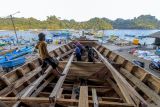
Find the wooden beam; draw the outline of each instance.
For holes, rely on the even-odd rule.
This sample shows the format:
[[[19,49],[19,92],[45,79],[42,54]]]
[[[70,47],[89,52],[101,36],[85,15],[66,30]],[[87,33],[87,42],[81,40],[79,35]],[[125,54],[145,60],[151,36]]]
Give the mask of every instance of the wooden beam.
[[[99,105],[97,96],[96,89],[92,88],[92,99],[94,103],[94,107],[99,107]]]
[[[53,69],[52,68],[50,65],[43,75],[40,76],[31,86],[22,96],[23,97],[29,97],[32,93],[38,86],[46,77],[47,76],[52,72],[49,72]]]
[[[57,95],[57,98],[61,98],[62,92],[63,92],[63,88],[60,88],[60,89]]]
[[[125,103],[125,98],[120,90],[117,85],[118,84],[116,84],[109,78],[107,78],[107,81],[112,87],[115,91],[123,100]]]
[[[80,94],[78,107],[89,107],[88,98],[88,87],[86,86],[81,86],[80,89]]]
[[[135,90],[122,76],[108,61],[94,48],[94,49],[97,53],[99,57],[100,57],[102,61],[111,72],[112,75],[117,83],[117,84],[119,87],[121,91],[127,102],[127,103],[135,105],[135,104],[131,97],[130,96],[130,95],[134,95],[135,96],[140,100],[146,105],[148,105],[148,104]]]
[[[33,90],[34,92],[38,86],[46,77],[47,76],[52,72],[49,72],[53,69],[51,68],[53,67],[49,66],[43,75],[42,75],[34,82],[32,84],[24,94],[23,94],[21,98],[28,97],[32,94]],[[12,106],[14,107],[18,107],[21,102],[19,101],[18,101]]]
[[[120,72],[131,81],[140,89],[142,90],[140,91],[142,91],[152,100],[159,106],[160,106],[160,99],[159,95],[152,90],[147,86],[140,80],[136,77],[130,73],[126,70],[122,68],[121,67]]]
[[[63,55],[65,53],[63,49],[60,47],[59,48],[60,51]]]
[[[64,71],[62,71],[64,72],[62,73],[66,75],[60,77],[57,83],[52,91],[52,92],[49,97],[50,99],[55,100],[56,100],[58,91],[59,91],[62,86],[65,79],[68,73],[70,67],[73,59],[74,57],[74,53],[73,53],[70,58],[66,66],[65,67]]]
[[[73,49],[70,50],[61,55],[57,57],[58,61],[60,58],[66,57],[65,56],[70,54],[75,50]]]
[[[35,97],[48,85],[54,78],[54,76],[52,76],[48,78],[40,87],[36,90],[35,91],[31,96],[31,97]]]
[[[69,45],[64,45],[64,47],[65,47],[68,52],[70,49],[68,46]]]
[[[0,97],[0,100],[4,102],[8,102],[6,103],[11,104],[19,99],[22,103],[27,104],[33,106],[34,104],[38,104],[40,105],[44,104],[48,104],[49,106],[50,102],[48,98],[31,97],[19,98],[21,99],[14,97]],[[133,105],[125,103],[114,102],[108,101],[99,101],[99,106],[102,107],[109,107],[107,106],[111,107],[109,106],[113,107],[111,106],[116,107],[133,107]],[[78,103],[79,101],[75,99],[66,99],[60,98],[58,99],[57,99],[56,103],[64,106],[78,106]],[[90,106],[92,106],[94,102],[91,100],[87,101],[89,102]],[[152,106],[147,106],[150,107],[154,107]]]
[[[111,107],[109,106],[113,107],[111,106],[116,107],[135,107],[133,105],[125,103],[112,102],[108,101],[99,101],[99,106],[102,107],[109,107],[107,106]],[[49,104],[50,103],[48,98],[41,98],[29,97],[27,98],[28,97],[20,99],[23,103],[27,103],[32,102],[32,106],[35,102],[36,105],[36,103],[43,104],[43,103],[47,104],[48,103]],[[56,103],[64,106],[77,106],[79,102],[79,100],[73,99],[66,99],[60,98],[56,100]],[[89,99],[88,104],[93,105],[93,101],[91,99],[90,101]]]
[[[18,92],[13,88],[10,88],[10,85],[13,86],[6,76],[4,75],[0,78],[6,83],[4,84],[8,85],[8,87],[4,89],[8,89],[9,87],[9,90],[3,90],[3,92],[7,91],[12,90],[12,91],[15,96]]]
[[[43,75],[40,76],[32,85],[22,96],[21,98],[27,97],[31,95],[34,90],[35,92],[35,90],[37,87],[43,80],[47,75],[48,77],[48,75],[52,69],[52,68],[53,67],[49,66]],[[58,60],[62,57],[65,57],[63,56],[70,54],[68,53],[72,52],[72,49],[71,51],[66,53],[62,55],[57,58]],[[16,107],[22,102],[18,101],[12,106],[14,107]],[[72,58],[72,60],[73,60],[73,59]]]
[[[54,53],[55,57],[58,57],[59,56],[57,52],[56,51],[56,50],[51,51]]]

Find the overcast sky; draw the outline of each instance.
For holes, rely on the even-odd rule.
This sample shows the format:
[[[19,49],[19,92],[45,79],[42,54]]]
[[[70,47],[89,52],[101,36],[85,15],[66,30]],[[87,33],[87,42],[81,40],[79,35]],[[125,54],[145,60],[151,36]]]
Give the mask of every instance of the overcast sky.
[[[46,16],[55,15],[62,18],[63,19],[74,19],[77,21],[84,21],[94,17],[105,17],[113,20],[117,18],[119,18],[130,19],[138,16],[142,14],[150,14],[156,16],[159,20],[160,18],[160,0],[0,0],[1,5],[0,8],[0,17],[4,17],[10,14],[12,14],[16,12],[16,11],[20,11],[20,13],[16,14],[15,17],[33,17],[42,20],[46,19]]]

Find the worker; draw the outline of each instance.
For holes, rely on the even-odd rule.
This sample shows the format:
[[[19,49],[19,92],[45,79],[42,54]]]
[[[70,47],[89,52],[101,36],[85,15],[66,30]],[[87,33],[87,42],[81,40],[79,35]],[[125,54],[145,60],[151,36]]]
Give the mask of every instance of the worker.
[[[80,42],[76,42],[76,46],[79,47],[81,54],[82,56],[84,53],[84,47],[81,43],[80,45]]]
[[[81,50],[77,45],[75,49],[75,50],[77,61],[82,61],[81,56],[82,55]]]
[[[53,72],[54,70],[56,74],[59,73],[57,74],[61,76],[65,75],[61,73],[58,71],[58,65],[59,63],[57,59],[56,58],[52,58],[49,54],[47,49],[47,45],[45,41],[45,34],[43,33],[41,33],[37,36],[39,37],[39,41],[36,46],[36,49],[38,49],[40,56],[43,61],[43,63],[41,67],[42,67],[42,69],[41,73],[43,74],[47,68],[47,66],[48,64],[52,66],[53,70]]]
[[[92,47],[91,46],[87,46],[85,47],[88,52],[88,62],[95,62],[94,57],[94,51]]]

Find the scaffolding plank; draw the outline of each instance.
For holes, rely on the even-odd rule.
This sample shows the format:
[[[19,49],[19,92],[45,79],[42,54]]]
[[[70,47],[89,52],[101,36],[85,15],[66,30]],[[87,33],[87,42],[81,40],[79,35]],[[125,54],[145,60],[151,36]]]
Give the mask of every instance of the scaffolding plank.
[[[62,86],[65,79],[67,75],[73,59],[74,58],[74,54],[72,54],[66,66],[65,67],[64,72],[63,70],[63,74],[66,74],[63,76],[61,76],[56,84],[49,97],[50,99],[54,99],[55,100],[57,96],[58,91],[59,91]]]
[[[89,107],[88,98],[88,86],[81,86],[80,89],[80,94],[78,107]]]

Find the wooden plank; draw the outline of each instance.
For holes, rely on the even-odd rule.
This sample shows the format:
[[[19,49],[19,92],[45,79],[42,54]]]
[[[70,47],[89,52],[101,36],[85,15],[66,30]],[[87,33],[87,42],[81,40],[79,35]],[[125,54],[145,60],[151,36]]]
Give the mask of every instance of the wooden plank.
[[[3,92],[6,91],[12,90],[12,91],[15,96],[18,92],[13,88],[11,87],[10,89],[10,85],[13,86],[10,81],[9,81],[5,75],[4,75],[0,78],[6,83],[4,84],[8,85],[8,88],[4,88],[7,89],[9,88],[9,90],[3,90]]]
[[[53,99],[56,100],[58,91],[59,91],[62,86],[65,79],[67,75],[73,59],[74,58],[74,54],[72,54],[66,66],[65,67],[64,72],[63,70],[63,74],[65,74],[65,75],[60,77],[57,83],[51,93],[49,97],[49,98],[53,100]]]
[[[35,97],[48,85],[54,78],[54,76],[50,76],[52,77],[48,77],[50,78],[48,79],[35,91],[31,96],[31,97]]]
[[[48,75],[52,69],[52,67],[50,65],[43,75],[40,76],[32,85],[22,96],[23,97],[29,97],[31,94],[38,86],[46,77],[47,75],[48,77]]]
[[[36,89],[41,82],[43,81],[46,76],[48,76],[48,74],[52,72],[49,72],[53,69],[51,68],[53,67],[49,66],[43,75],[40,76],[30,87],[22,96],[21,98],[28,97],[31,95],[34,90],[36,90]],[[16,102],[13,106],[14,107],[18,107],[18,106],[20,103],[20,101]]]
[[[89,107],[88,96],[88,87],[86,86],[81,86],[80,89],[80,94],[78,107]]]
[[[60,88],[60,89],[57,95],[57,98],[61,98],[62,92],[63,92],[63,88]]]
[[[145,105],[149,105],[148,104],[135,90],[122,76],[108,61],[94,48],[94,49],[97,53],[99,57],[100,57],[102,61],[111,72],[112,75],[117,83],[117,84],[119,87],[126,100],[129,104],[133,104],[134,106],[134,103],[130,96],[126,96],[125,97],[126,93],[132,95],[137,96],[135,97],[142,101]]]
[[[35,104],[48,104],[49,106],[50,102],[48,98],[44,98],[28,97],[24,97],[26,98],[21,98],[20,101],[25,104],[29,104],[30,102],[30,106],[33,106]],[[133,105],[125,103],[114,102],[106,101],[99,101],[99,103],[100,107],[109,107],[107,106],[111,107],[109,106],[114,107],[133,107]],[[58,99],[57,99],[56,103],[64,106],[78,106],[78,103],[79,101],[75,99],[66,99],[60,98]],[[19,98],[7,97],[0,97],[0,100],[4,102],[8,101],[9,103],[12,102],[10,103],[17,101],[18,99]],[[88,101],[90,105],[93,105],[93,101],[91,100]],[[149,106],[147,107],[151,107],[153,106]]]
[[[71,54],[74,50],[75,49],[72,49],[68,51],[61,55],[57,57],[58,61],[61,57],[62,58],[67,55]]]
[[[96,89],[92,88],[92,99],[94,103],[94,107],[99,107],[99,105],[97,96]]]
[[[118,87],[111,79],[107,78],[107,81],[112,87],[116,92],[123,100],[125,103],[125,98],[122,93]]]
[[[142,91],[151,99],[159,106],[160,106],[160,99],[159,95],[152,90],[147,86],[140,80],[136,77],[130,73],[126,70],[122,68],[121,67],[120,71],[124,76],[125,74],[125,78],[126,77],[130,80],[140,89],[142,90],[140,91]]]
[[[26,77],[21,78],[20,80],[16,81],[16,85],[15,83],[14,87],[17,88],[23,84],[23,83],[27,81],[34,76],[31,75],[30,76],[26,78]],[[4,89],[5,90],[0,91],[0,95],[3,95],[1,94],[8,92],[6,91],[12,90],[13,86],[10,85],[9,84],[11,83],[7,80],[4,82],[7,82],[5,83],[9,85],[9,86]],[[57,57],[57,59],[61,59],[60,58],[65,56],[73,52],[73,50],[69,50],[69,51]],[[32,71],[37,71],[33,74],[37,75],[35,74],[39,73],[40,69],[41,71],[40,67],[39,67],[36,69]],[[24,74],[27,75],[29,74]],[[11,72],[10,71],[10,73],[11,73]],[[5,76],[5,75],[4,74],[4,76]],[[5,78],[4,77],[4,79],[5,79]],[[21,83],[21,81],[22,81],[22,82]],[[15,94],[16,96],[16,93]]]

